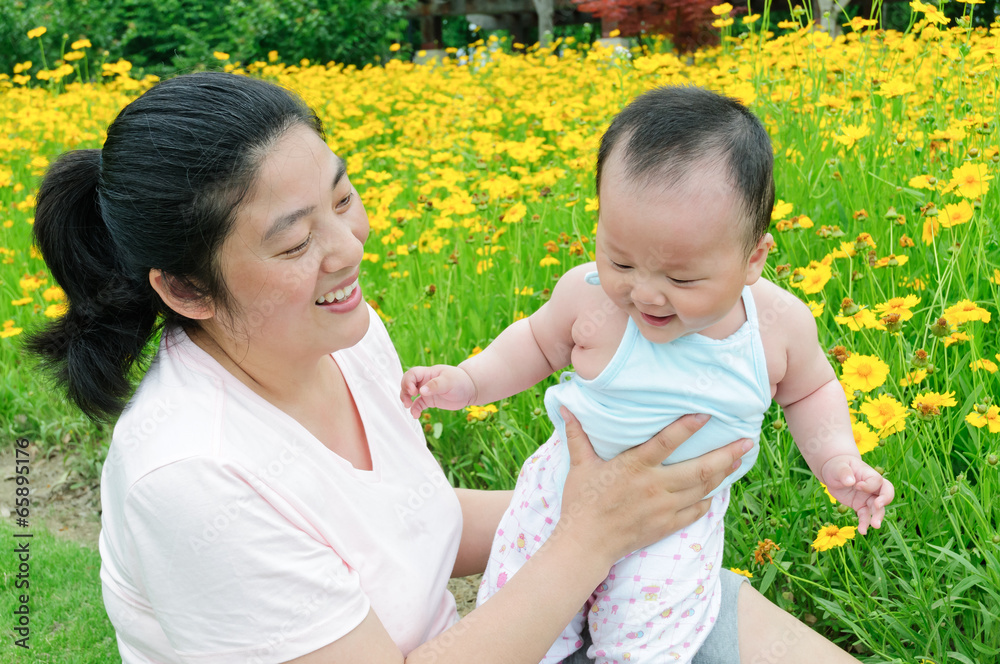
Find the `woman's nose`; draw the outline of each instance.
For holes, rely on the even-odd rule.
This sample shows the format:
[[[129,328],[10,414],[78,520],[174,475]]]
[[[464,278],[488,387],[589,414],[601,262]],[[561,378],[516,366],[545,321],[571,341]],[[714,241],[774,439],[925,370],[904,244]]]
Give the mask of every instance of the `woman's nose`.
[[[363,256],[363,242],[353,233],[349,224],[343,221],[336,221],[321,240],[323,255],[321,262],[321,269],[326,272],[333,273],[359,265]]]

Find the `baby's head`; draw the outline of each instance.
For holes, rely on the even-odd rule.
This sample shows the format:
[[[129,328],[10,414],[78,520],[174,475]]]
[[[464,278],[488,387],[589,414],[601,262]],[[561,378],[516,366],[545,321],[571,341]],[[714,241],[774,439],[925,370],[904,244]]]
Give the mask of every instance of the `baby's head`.
[[[696,87],[659,87],[639,96],[617,115],[601,140],[596,177],[601,210],[597,238],[597,261],[603,287],[619,306],[629,311],[647,337],[665,342],[686,334],[701,331],[721,321],[739,300],[743,287],[758,280],[771,243],[768,227],[774,200],[773,153],[769,139],[760,121],[739,102]]]

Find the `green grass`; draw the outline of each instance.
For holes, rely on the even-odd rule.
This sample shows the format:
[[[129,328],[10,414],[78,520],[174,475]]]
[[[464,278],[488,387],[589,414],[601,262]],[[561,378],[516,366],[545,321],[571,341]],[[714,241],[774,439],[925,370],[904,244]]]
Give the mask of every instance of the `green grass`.
[[[5,521],[0,524],[0,537],[4,556],[0,610],[4,620],[0,628],[4,641],[0,651],[0,662],[52,662],[62,664],[77,664],[120,661],[114,631],[106,615],[101,595],[99,554],[96,550],[76,542],[60,539],[45,531],[17,529]],[[20,606],[19,595],[29,593],[30,638],[28,650],[15,646],[13,641],[22,638],[13,631],[16,626],[14,612]],[[19,561],[12,550],[24,541],[29,542],[30,554],[29,589],[16,588]],[[14,533],[32,532],[32,538],[15,538]]]

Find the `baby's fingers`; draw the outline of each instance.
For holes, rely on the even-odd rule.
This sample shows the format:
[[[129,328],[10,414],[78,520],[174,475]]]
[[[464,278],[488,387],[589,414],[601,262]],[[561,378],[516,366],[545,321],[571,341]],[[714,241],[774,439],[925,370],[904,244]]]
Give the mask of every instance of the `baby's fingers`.
[[[419,388],[419,394],[423,396],[431,396],[445,393],[452,387],[451,382],[445,376],[438,376],[428,381]]]
[[[871,522],[871,512],[867,504],[857,509],[857,514],[859,522],[857,529],[861,535],[866,535],[868,527]]]

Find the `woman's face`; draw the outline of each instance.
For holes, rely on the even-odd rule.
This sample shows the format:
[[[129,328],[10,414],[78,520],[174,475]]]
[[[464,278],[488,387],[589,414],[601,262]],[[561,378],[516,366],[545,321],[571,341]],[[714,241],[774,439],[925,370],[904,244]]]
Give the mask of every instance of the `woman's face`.
[[[358,282],[363,245],[369,234],[368,216],[358,194],[347,177],[343,160],[336,156],[312,128],[300,124],[291,128],[278,140],[262,164],[256,182],[236,218],[233,231],[223,244],[220,256],[222,274],[236,304],[236,319],[225,324],[231,339],[249,352],[292,361],[317,357],[356,344],[367,332],[369,316]]]

